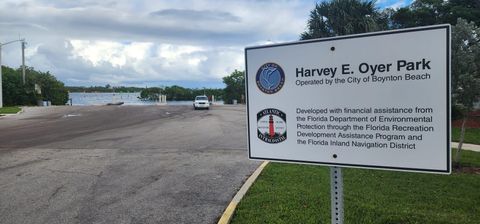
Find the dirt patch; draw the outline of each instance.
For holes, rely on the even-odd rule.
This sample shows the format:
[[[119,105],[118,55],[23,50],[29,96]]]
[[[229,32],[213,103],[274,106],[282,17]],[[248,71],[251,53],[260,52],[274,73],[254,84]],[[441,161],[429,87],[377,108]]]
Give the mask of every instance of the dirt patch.
[[[469,118],[466,123],[466,127],[469,128],[480,128],[480,118],[478,117],[469,117]],[[452,121],[452,126],[455,127],[460,128],[462,124],[462,120],[454,120],[456,121]]]
[[[480,110],[478,110],[476,111],[471,112],[468,114],[468,118],[466,123],[466,127],[469,128],[480,128]],[[462,119],[458,119],[460,120],[456,120],[452,121],[452,126],[455,127],[460,128],[462,124]]]
[[[480,167],[462,167],[458,168],[454,168],[454,172],[457,173],[458,173],[475,174],[480,175]]]

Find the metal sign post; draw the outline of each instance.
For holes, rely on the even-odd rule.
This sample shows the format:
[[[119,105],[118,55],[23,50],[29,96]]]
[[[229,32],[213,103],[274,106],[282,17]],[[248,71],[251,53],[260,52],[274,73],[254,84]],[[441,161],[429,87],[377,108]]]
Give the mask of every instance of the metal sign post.
[[[331,223],[334,224],[343,224],[344,217],[343,204],[343,182],[342,171],[340,167],[333,166],[335,167],[330,167],[330,171],[331,193]]]

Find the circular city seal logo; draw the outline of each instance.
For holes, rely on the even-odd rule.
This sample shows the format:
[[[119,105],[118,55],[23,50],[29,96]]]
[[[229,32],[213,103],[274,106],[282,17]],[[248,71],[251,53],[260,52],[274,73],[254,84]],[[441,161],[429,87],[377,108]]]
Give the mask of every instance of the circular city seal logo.
[[[278,64],[274,63],[266,63],[259,68],[256,75],[256,83],[259,89],[263,92],[267,94],[273,94],[279,91],[283,86],[285,82],[285,75],[283,70]]]
[[[259,139],[267,143],[274,144],[279,143],[285,141],[287,137],[286,126],[286,115],[281,111],[277,109],[269,108],[261,111],[257,114],[257,135]]]

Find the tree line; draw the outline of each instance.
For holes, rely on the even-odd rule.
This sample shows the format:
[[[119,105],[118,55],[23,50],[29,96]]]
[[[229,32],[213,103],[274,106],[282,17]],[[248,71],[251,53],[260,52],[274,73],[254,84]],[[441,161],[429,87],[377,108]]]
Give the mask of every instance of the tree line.
[[[176,85],[171,86],[162,88],[158,87],[154,87],[142,89],[139,99],[144,100],[151,100],[158,101],[160,95],[166,95],[168,101],[172,101],[179,100],[193,100],[195,96],[204,95],[208,96],[210,100],[213,100],[209,97],[214,96],[216,100],[223,100],[225,104],[232,104],[235,100],[239,103],[245,103],[245,72],[236,70],[229,75],[222,78],[226,87],[222,89],[220,88],[187,88]]]
[[[168,101],[192,100],[198,95],[206,95],[210,97],[213,95],[216,99],[223,100],[224,90],[219,88],[188,88],[175,85],[167,87],[146,87],[144,88],[140,87],[112,86],[108,84],[104,86],[92,86],[88,87],[78,86],[68,86],[66,87],[69,92],[85,92],[89,93],[94,92],[104,92],[129,93],[140,92],[139,99],[149,101],[158,101],[160,95],[166,95]]]
[[[117,86],[112,86],[108,84],[104,86],[92,86],[88,87],[80,86],[68,86],[66,87],[69,92],[84,92],[88,93],[97,92],[104,93],[104,92],[108,93],[109,92],[130,93],[139,92],[143,90],[145,88],[137,87]]]
[[[193,100],[196,96],[201,95],[205,95],[209,97],[214,96],[216,100],[224,100],[224,89],[216,88],[187,88],[176,85],[172,85],[174,86],[164,87],[165,88],[155,87],[145,88],[141,90],[139,99],[144,100],[151,100],[158,101],[160,95],[166,95],[168,101],[172,101]]]

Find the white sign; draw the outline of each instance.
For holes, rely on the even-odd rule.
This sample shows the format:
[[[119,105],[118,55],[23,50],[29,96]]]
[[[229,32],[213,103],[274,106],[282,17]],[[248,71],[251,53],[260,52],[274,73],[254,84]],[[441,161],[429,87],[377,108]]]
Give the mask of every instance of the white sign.
[[[418,28],[380,32],[246,48],[246,71],[249,157],[253,159],[329,165],[334,166],[357,167],[439,173],[451,173],[450,144],[450,25],[438,25]]]

